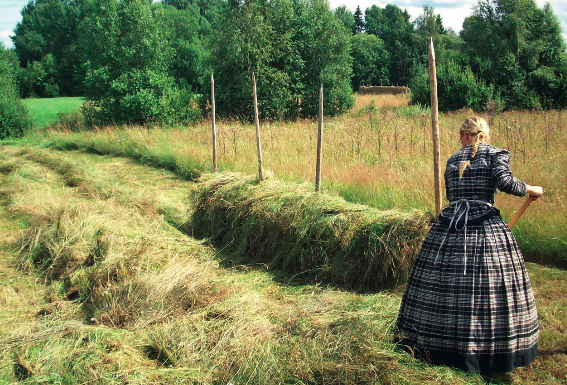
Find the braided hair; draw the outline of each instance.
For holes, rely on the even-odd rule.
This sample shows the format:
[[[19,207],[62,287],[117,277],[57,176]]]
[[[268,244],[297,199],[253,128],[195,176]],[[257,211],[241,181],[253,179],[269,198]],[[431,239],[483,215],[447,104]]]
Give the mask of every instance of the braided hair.
[[[466,161],[461,162],[460,167],[460,171],[459,178],[461,179],[465,169],[469,165],[471,161],[476,155],[481,144],[488,142],[490,139],[490,131],[487,123],[484,119],[479,117],[473,116],[465,120],[460,129],[461,134],[465,133],[470,136],[473,140],[473,147],[470,159]]]

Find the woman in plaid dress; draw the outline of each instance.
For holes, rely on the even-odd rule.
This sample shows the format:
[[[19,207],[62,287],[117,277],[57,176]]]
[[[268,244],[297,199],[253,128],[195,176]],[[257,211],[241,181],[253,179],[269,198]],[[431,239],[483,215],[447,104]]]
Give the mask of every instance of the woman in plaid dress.
[[[541,187],[527,185],[513,176],[510,170],[510,152],[489,145],[489,127],[482,118],[473,117],[466,120],[460,130],[462,148],[448,160],[444,175],[449,205],[443,209],[437,221],[426,237],[410,273],[402,299],[396,326],[396,339],[407,349],[433,364],[454,366],[469,371],[482,373],[511,372],[514,368],[529,365],[537,357],[538,319],[533,293],[521,252],[510,229],[493,205],[497,190],[517,196],[530,195],[534,201],[544,193]]]

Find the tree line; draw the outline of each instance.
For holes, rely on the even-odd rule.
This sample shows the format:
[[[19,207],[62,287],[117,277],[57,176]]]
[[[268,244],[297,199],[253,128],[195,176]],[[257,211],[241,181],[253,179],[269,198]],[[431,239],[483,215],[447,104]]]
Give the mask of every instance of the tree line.
[[[433,38],[436,50],[440,111],[467,107],[480,111],[488,105],[503,109],[564,108],[567,103],[567,52],[560,25],[549,4],[540,9],[533,0],[478,0],[459,35],[443,26],[442,18],[429,6],[424,6],[422,14],[412,21],[408,12],[395,5],[371,6],[363,12],[359,6],[353,14],[344,5],[333,10],[326,0],[165,0],[154,3],[150,0],[31,0],[22,10],[22,19],[13,33],[14,50],[4,49],[0,60],[13,67],[9,73],[20,97],[83,96],[86,101],[82,112],[93,124],[192,121],[207,113],[211,72],[215,76],[217,110],[221,116],[252,119],[251,74],[256,74],[261,115],[267,119],[291,119],[311,117],[317,115],[319,86],[323,83],[325,91],[325,113],[332,116],[348,110],[353,104],[353,93],[362,85],[407,85],[412,89],[412,103],[429,104],[429,90],[427,52],[429,39]]]

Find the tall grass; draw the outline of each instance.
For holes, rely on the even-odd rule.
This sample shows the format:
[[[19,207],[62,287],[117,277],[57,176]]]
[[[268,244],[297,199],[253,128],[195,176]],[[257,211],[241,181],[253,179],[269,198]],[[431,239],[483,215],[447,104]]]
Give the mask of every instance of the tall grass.
[[[408,99],[402,96],[386,98],[366,95],[358,97],[358,106],[346,115],[326,120],[324,124],[322,181],[323,191],[337,192],[348,201],[386,210],[394,208],[405,210],[416,209],[433,211],[433,173],[430,119],[425,110],[405,107]],[[515,175],[529,184],[543,185],[545,197],[534,204],[513,229],[527,260],[567,267],[567,246],[563,240],[567,238],[567,211],[563,208],[567,195],[565,184],[567,176],[567,138],[566,117],[563,111],[480,113],[490,122],[492,144],[510,150],[512,154],[512,169]],[[99,153],[131,157],[143,163],[167,168],[191,180],[212,169],[210,121],[192,126],[150,130],[138,127],[109,128],[79,133],[57,130],[47,130],[42,137],[45,143],[59,149],[82,149]],[[317,121],[302,120],[295,122],[264,123],[261,127],[263,165],[280,179],[296,183],[313,182],[315,173]],[[219,171],[237,171],[255,175],[257,167],[254,127],[237,121],[225,121],[217,123]],[[446,159],[460,147],[456,130],[473,111],[459,111],[440,115],[441,158]],[[496,205],[501,209],[504,219],[509,220],[523,199],[499,194]]]

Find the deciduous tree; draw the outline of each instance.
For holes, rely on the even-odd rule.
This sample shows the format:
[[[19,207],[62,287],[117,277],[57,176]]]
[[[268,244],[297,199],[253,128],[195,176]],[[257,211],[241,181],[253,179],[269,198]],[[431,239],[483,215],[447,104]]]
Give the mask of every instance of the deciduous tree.
[[[40,67],[52,76],[49,82],[39,78],[37,82],[22,91],[29,91],[33,94],[23,94],[27,96],[32,95],[46,97],[61,95],[76,95],[80,93],[83,74],[80,69],[79,60],[75,50],[77,38],[76,29],[81,17],[81,8],[83,1],[79,0],[31,0],[21,11],[22,21],[17,24],[12,38],[21,66],[25,70],[29,68],[31,73],[22,75],[28,82],[34,79]]]
[[[389,54],[384,48],[384,43],[377,36],[365,33],[353,35],[351,41],[352,49],[351,53],[353,60],[353,71],[352,86],[354,91],[358,91],[359,87],[363,85],[369,86],[374,85],[390,85],[388,76],[389,70]]]
[[[168,75],[173,51],[166,41],[161,20],[161,8],[154,8],[145,0],[96,0],[89,3],[89,12],[79,29],[81,46],[87,75],[84,88],[86,101],[83,111],[87,119],[98,124],[119,124],[130,123],[143,124],[153,122],[170,122],[187,117],[189,100],[181,100],[182,95],[175,85],[173,78]]]
[[[413,42],[413,26],[411,22],[409,13],[395,5],[388,4],[385,8],[381,9],[375,5],[365,10],[366,29],[368,33],[374,34],[380,38],[384,43],[385,48],[388,52],[390,56],[390,67],[389,78],[392,84],[401,85],[410,85],[418,55]]]
[[[221,13],[222,17],[213,24],[213,37],[211,41],[211,62],[215,75],[217,110],[220,114],[252,118],[251,73],[256,73],[258,98],[261,116],[271,119],[317,116],[320,84],[325,83],[325,113],[331,115],[339,113],[352,105],[352,92],[350,86],[350,79],[352,72],[349,53],[351,32],[337,19],[325,0],[283,0],[271,2],[263,0],[247,0],[243,1],[229,0]]]
[[[564,91],[567,87],[565,49],[565,43],[561,35],[561,28],[549,4],[541,10],[533,0],[481,0],[474,7],[473,15],[466,17],[461,35],[466,44],[473,71],[488,82],[494,83],[509,108],[565,107]]]

